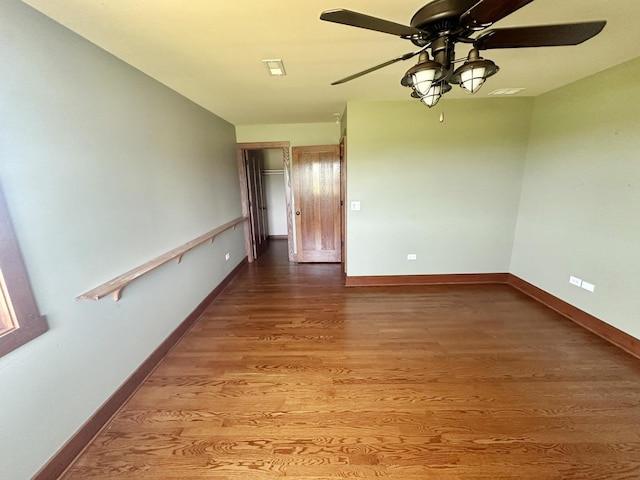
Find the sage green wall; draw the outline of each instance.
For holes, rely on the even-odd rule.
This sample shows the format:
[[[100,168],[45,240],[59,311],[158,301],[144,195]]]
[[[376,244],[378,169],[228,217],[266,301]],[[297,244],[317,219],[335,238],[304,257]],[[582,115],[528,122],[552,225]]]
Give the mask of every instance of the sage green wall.
[[[635,337],[640,338],[640,206],[640,93],[637,80],[640,75],[640,58],[536,98],[511,267],[512,273]],[[594,293],[569,285],[568,280],[571,274],[596,285]]]
[[[125,288],[121,301],[78,302],[74,297],[241,214],[233,126],[192,103],[16,0],[2,0],[0,23],[0,106],[0,179],[40,311],[48,318],[49,332],[0,359],[0,479],[29,479],[245,256],[242,228],[222,235],[211,245],[205,245],[184,256],[181,264],[170,263]],[[224,260],[225,252],[232,254],[229,263]]]
[[[338,144],[340,137],[340,125],[334,122],[327,122],[323,123],[289,124],[249,125],[242,125],[236,126],[236,135],[238,143],[263,142],[280,142],[289,141],[292,146],[304,146]]]
[[[352,102],[347,106],[347,207],[353,201],[361,201],[361,211],[347,211],[347,275],[352,276],[508,272],[533,101],[529,99],[501,99],[445,100],[431,111],[417,101],[385,102]],[[408,253],[417,254],[417,261],[407,261]],[[445,116],[444,124],[438,121],[441,111]]]

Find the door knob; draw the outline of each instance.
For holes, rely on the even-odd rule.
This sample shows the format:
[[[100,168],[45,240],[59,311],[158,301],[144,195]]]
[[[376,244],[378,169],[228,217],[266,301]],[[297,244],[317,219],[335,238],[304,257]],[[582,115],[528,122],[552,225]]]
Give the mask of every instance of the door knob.
[[[298,217],[300,215],[300,211],[296,211],[295,213]]]

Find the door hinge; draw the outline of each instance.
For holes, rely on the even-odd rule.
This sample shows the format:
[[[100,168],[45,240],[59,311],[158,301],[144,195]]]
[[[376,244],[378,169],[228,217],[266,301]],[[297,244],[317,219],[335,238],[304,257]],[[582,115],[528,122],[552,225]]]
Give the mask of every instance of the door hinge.
[[[344,206],[344,201],[342,200],[340,200],[340,206]]]

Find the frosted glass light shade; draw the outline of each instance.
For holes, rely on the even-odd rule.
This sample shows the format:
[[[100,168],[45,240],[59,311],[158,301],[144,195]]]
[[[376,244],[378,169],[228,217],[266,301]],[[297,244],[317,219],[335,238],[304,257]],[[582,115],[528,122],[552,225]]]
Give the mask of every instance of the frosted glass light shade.
[[[414,89],[418,95],[422,96],[426,95],[430,88],[432,87],[437,71],[436,69],[426,69],[415,72],[411,75],[412,83]]]
[[[438,81],[445,77],[448,71],[443,65],[437,62],[430,60],[426,51],[420,53],[419,62],[408,70],[401,81],[401,85],[413,88],[413,94],[418,97],[426,95],[433,83]]]
[[[460,85],[465,92],[471,94],[476,93],[481,87],[484,83],[486,79],[486,67],[474,67],[462,72],[460,76],[461,77],[461,81]]]
[[[437,83],[432,85],[428,92],[420,98],[423,104],[430,108],[436,105],[439,101],[442,95],[442,87],[441,83]]]

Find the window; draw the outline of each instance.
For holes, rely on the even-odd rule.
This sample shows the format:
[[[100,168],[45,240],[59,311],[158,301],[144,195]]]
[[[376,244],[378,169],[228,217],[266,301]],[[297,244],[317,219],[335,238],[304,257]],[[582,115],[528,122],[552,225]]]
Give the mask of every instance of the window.
[[[32,293],[6,206],[1,190],[0,193],[0,357],[24,344],[43,333],[47,330],[46,320],[39,313]]]

